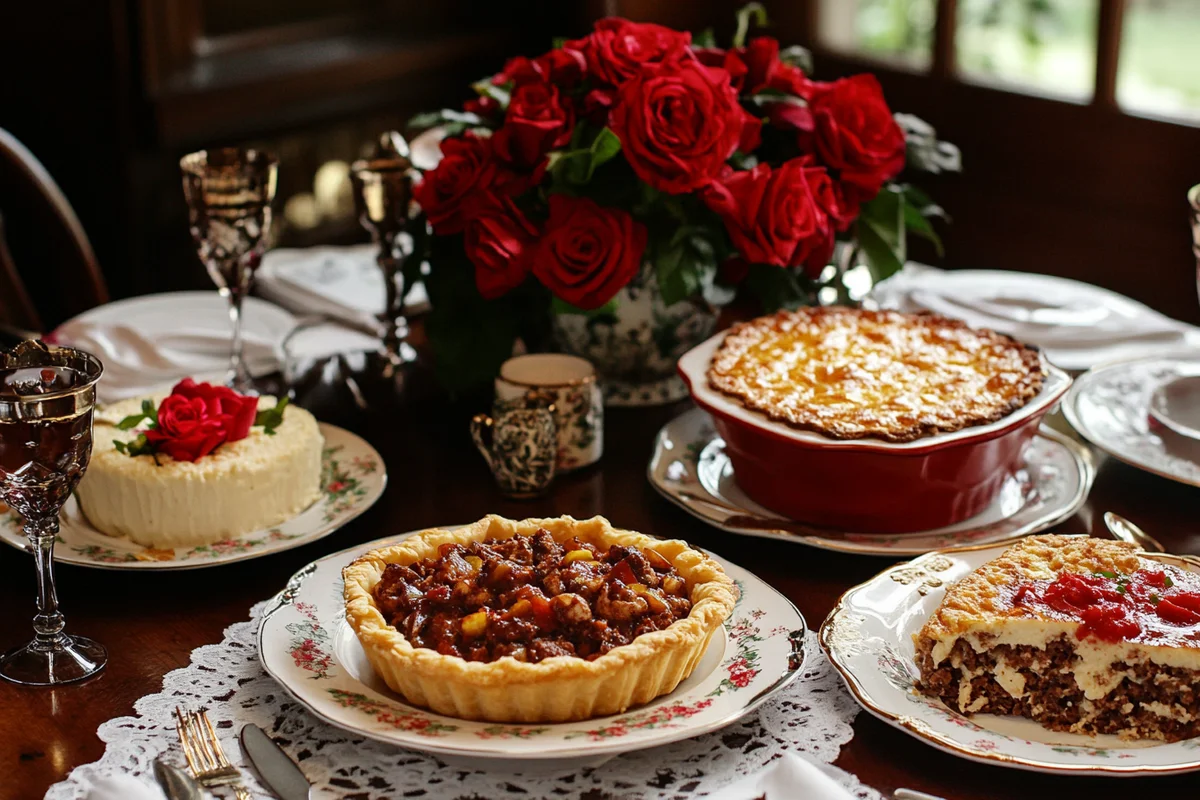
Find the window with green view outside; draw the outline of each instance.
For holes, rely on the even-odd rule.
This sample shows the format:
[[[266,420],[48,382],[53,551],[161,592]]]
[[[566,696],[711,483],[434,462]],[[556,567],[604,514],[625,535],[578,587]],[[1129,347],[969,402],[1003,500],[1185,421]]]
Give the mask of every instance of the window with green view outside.
[[[1099,0],[958,0],[955,57],[959,76],[974,83],[1088,103],[1094,95]],[[1200,0],[1126,0],[1121,21],[1122,35],[1118,66],[1117,101],[1125,111],[1200,122]],[[822,44],[832,49],[876,59],[920,72],[929,69],[936,13],[935,0],[820,0],[819,28]]]

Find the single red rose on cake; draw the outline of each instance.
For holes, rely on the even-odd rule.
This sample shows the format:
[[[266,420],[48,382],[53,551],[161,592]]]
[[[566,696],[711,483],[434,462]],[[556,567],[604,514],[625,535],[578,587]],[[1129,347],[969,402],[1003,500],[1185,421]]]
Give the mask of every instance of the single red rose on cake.
[[[621,141],[625,158],[639,178],[658,190],[673,194],[687,193],[703,187],[719,174],[726,161],[742,143],[744,134],[749,140],[757,135],[758,122],[744,111],[724,69],[708,67],[693,59],[648,66],[623,86],[611,117],[611,127]]]
[[[836,172],[838,185],[848,208],[853,207],[856,215],[858,205],[875,197],[885,182],[898,174],[904,166],[906,143],[904,134],[894,119],[884,99],[880,85],[873,75],[863,74],[825,84],[815,84],[810,101],[814,125],[812,137],[815,150],[825,165]]]
[[[545,82],[531,82],[519,86],[513,91],[504,124],[492,137],[496,156],[521,169],[529,169],[541,162],[548,151],[566,145],[570,140],[574,124],[572,113],[563,105],[558,88]]]
[[[814,195],[813,185],[821,182],[823,170],[815,171],[802,159],[793,159],[774,169],[763,163],[748,171],[731,171],[710,186],[703,196],[706,204],[721,217],[732,242],[744,259],[751,263],[787,267],[804,265],[809,274],[817,274],[827,264],[833,249],[834,238],[831,224]]]
[[[159,452],[165,453],[178,461],[193,462],[207,455],[223,443],[237,441],[247,436],[257,414],[257,398],[239,395],[227,387],[195,382],[189,378],[177,385],[158,407],[155,427],[145,432],[146,440]]]
[[[475,281],[479,292],[486,299],[497,298],[520,285],[528,275],[530,255],[537,238],[537,230],[509,198],[489,193],[473,205],[465,230],[464,243],[466,255],[475,267]]]
[[[649,23],[639,23],[617,18],[606,18],[597,22],[592,33],[583,39],[565,42],[563,50],[580,52],[586,62],[588,74],[594,81],[612,86],[619,86],[638,73],[642,65],[689,57],[690,34]]]
[[[199,399],[203,401],[209,413],[220,418],[229,417],[228,423],[223,422],[228,434],[227,441],[231,442],[240,440],[248,436],[256,416],[258,403],[257,398],[239,394],[226,386],[207,383],[196,383],[192,378],[186,378],[174,387],[172,393],[190,399]]]
[[[549,197],[549,218],[542,236],[532,256],[532,270],[538,279],[558,297],[576,307],[589,310],[601,307],[636,275],[640,267],[647,239],[647,229],[623,210],[600,207],[591,199],[555,194]]]

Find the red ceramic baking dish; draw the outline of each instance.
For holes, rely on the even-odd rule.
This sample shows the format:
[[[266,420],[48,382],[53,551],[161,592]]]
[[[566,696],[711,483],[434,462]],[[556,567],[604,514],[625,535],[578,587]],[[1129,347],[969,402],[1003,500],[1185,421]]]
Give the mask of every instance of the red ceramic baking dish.
[[[983,511],[996,496],[1007,477],[1022,466],[1024,453],[1044,416],[1068,389],[1072,381],[1065,372],[1047,363],[1047,377],[1040,392],[1021,408],[995,422],[897,444],[872,438],[839,440],[777,422],[710,387],[707,376],[710,360],[725,337],[723,331],[682,356],[677,367],[697,404],[711,414],[725,443],[739,486],[756,502],[791,519],[838,530],[875,533],[919,532],[957,523]]]

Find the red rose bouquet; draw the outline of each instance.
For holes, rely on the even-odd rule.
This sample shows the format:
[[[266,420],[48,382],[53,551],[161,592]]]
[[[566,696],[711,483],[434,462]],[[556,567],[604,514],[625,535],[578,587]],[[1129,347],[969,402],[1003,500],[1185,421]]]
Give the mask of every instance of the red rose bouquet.
[[[489,380],[520,337],[533,349],[548,344],[551,314],[613,316],[622,289],[651,277],[665,308],[688,300],[713,306],[728,302],[743,282],[768,309],[805,303],[827,281],[836,242],[847,241],[878,280],[901,268],[908,230],[938,242],[928,219],[939,212],[923,194],[898,179],[905,166],[934,171],[958,169],[958,153],[917,118],[892,114],[873,75],[860,75],[829,82],[812,80],[807,52],[764,36],[746,40],[752,17],[764,22],[760,5],[743,8],[732,48],[719,49],[709,33],[697,38],[661,26],[615,18],[600,20],[585,38],[562,41],[538,58],[513,57],[499,73],[478,83],[464,110],[420,115],[413,127],[439,129],[441,158],[413,192],[432,229],[430,273],[425,279],[434,306],[428,329],[444,381],[457,388]]]

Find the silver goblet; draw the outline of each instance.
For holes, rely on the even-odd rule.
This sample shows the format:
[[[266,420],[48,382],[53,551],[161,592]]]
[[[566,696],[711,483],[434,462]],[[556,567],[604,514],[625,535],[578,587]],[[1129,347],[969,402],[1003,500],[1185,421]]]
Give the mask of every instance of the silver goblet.
[[[65,620],[58,608],[53,569],[53,550],[59,528],[58,513],[82,477],[90,461],[95,387],[104,368],[94,356],[71,348],[50,346],[38,341],[26,341],[9,351],[0,351],[0,499],[22,516],[37,570],[37,612],[33,621],[35,639],[0,656],[0,677],[16,683],[31,685],[55,685],[80,680],[101,671],[108,660],[104,646],[86,638],[64,634]]]
[[[251,380],[243,355],[241,310],[244,299],[250,292],[254,272],[259,265],[272,219],[271,204],[276,193],[277,163],[276,157],[261,151],[237,147],[199,151],[185,156],[180,160],[185,198],[189,209],[190,228],[200,259],[221,293],[230,303],[230,318],[233,327],[228,385],[240,393],[252,392]]]

